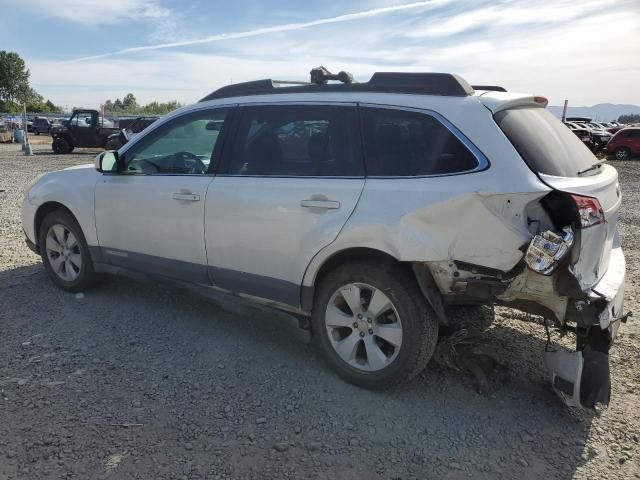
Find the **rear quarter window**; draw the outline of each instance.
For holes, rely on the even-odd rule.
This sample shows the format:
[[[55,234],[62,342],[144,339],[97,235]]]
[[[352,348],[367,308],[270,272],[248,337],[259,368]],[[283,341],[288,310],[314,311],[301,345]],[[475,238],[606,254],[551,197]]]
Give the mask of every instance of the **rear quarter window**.
[[[495,114],[493,118],[533,172],[549,175],[564,177],[576,177],[579,172],[588,168],[598,161],[593,154],[575,134],[564,126],[561,121],[543,108],[521,108],[501,111]]]
[[[477,159],[457,137],[435,117],[425,113],[383,108],[361,108],[367,172],[367,176],[421,176],[455,174],[471,171],[477,168],[479,164]]]

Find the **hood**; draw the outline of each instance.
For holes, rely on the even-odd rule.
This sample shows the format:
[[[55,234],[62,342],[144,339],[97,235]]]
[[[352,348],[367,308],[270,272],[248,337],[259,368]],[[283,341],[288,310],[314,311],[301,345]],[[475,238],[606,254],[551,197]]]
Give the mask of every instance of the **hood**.
[[[91,168],[91,169],[95,168],[94,164],[90,163],[91,164],[86,164],[78,165],[70,167],[63,169],[64,171],[73,170],[78,170]]]

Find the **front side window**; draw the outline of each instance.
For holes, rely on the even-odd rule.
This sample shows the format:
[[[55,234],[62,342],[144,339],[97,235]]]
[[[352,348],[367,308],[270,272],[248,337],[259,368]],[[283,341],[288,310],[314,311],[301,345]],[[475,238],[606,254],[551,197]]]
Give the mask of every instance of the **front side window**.
[[[208,172],[210,164],[214,161],[213,154],[223,125],[228,112],[226,108],[188,115],[172,120],[143,139],[126,153],[127,173],[148,174],[204,174]]]
[[[276,105],[244,107],[239,124],[228,173],[234,175],[261,176],[363,176],[362,158],[359,154],[356,115],[354,107],[331,106]]]
[[[93,114],[89,112],[83,113],[77,113],[72,119],[70,123],[73,126],[84,128],[89,128],[93,126]]]
[[[477,168],[478,161],[462,142],[451,133],[439,120],[428,114],[410,111],[381,108],[362,108],[362,115],[366,163],[368,176],[420,176],[449,174],[465,172]]]

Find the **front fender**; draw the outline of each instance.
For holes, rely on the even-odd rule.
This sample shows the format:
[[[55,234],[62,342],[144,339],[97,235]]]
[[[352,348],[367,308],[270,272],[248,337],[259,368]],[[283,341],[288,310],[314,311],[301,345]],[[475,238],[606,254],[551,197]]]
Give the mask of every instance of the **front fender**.
[[[23,203],[22,214],[23,228],[28,238],[37,245],[36,233],[37,229],[36,221],[39,209],[53,203],[60,204],[71,212],[78,222],[89,245],[98,245],[95,223],[94,200],[96,182],[100,180],[100,175],[91,164],[87,166],[76,167],[63,171],[48,173],[36,181],[26,194]]]

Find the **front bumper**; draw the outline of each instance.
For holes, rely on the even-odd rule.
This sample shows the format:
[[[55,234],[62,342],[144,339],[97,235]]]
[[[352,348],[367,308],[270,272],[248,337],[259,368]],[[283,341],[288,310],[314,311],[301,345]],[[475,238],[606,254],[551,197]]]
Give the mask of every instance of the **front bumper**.
[[[608,270],[596,285],[587,294],[590,300],[606,301],[605,306],[592,326],[576,328],[577,344],[575,353],[561,349],[554,351],[545,351],[545,364],[550,375],[550,380],[554,389],[565,403],[570,406],[592,409],[598,404],[608,405],[611,388],[609,357],[609,351],[621,322],[624,322],[629,315],[623,312],[626,269],[625,259],[620,245],[615,245],[611,252]]]
[[[26,233],[24,233],[25,238],[25,242],[28,248],[34,253],[39,255],[39,253],[40,253],[37,245],[30,240]]]

